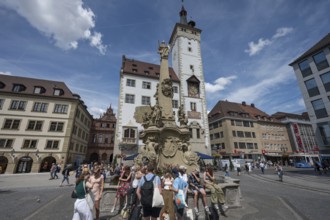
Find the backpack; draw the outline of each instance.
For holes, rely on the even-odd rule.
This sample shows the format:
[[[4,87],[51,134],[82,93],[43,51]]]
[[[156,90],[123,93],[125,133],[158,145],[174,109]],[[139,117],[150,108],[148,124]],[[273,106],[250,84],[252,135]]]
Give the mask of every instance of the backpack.
[[[155,174],[148,182],[145,176],[143,177],[145,182],[143,184],[141,187],[141,204],[146,207],[152,207],[153,194],[154,186],[153,181],[156,176]]]

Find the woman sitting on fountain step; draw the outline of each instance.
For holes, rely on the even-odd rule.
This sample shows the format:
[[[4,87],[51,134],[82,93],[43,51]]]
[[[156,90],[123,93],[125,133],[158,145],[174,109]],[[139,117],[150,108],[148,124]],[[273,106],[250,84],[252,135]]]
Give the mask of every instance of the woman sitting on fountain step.
[[[225,198],[224,193],[221,188],[216,182],[216,180],[213,173],[212,167],[208,166],[210,167],[207,167],[203,177],[206,188],[210,190],[211,192],[211,201],[218,213],[226,217],[227,216],[225,213],[224,209],[227,209],[228,207],[224,205],[225,201]],[[220,203],[220,207],[219,209],[218,203]]]

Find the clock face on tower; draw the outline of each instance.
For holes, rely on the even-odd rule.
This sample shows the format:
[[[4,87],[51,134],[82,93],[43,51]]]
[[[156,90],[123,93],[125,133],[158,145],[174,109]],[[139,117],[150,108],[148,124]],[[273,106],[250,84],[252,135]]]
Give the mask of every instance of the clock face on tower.
[[[189,96],[194,97],[198,97],[199,93],[198,88],[198,84],[190,84],[189,87],[188,92]]]

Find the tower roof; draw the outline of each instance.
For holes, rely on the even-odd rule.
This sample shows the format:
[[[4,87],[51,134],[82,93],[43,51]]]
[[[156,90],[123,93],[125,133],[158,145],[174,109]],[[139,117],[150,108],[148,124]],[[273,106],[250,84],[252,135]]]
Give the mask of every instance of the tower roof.
[[[184,7],[183,5],[182,8],[179,14],[180,14],[180,23],[183,24],[187,24],[187,19],[186,15],[187,17],[187,12]]]

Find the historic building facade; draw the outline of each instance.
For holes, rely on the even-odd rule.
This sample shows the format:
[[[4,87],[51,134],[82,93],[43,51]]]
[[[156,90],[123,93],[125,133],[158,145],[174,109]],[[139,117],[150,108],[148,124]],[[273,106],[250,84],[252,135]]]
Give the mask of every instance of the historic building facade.
[[[115,155],[121,154],[130,155],[138,152],[138,148],[142,145],[142,141],[139,138],[139,132],[143,129],[142,124],[136,122],[135,113],[137,107],[142,106],[152,106],[156,104],[155,95],[160,74],[160,65],[152,64],[127,58],[123,55],[122,62],[122,66],[120,74],[120,87],[118,109],[118,114],[115,139],[115,147],[114,149]],[[179,79],[171,67],[168,71],[173,82],[173,103],[172,101],[173,111],[177,111],[180,102],[179,98]]]
[[[297,161],[302,161],[310,163],[313,159],[318,158],[319,149],[317,147],[315,135],[313,131],[312,125],[306,112],[300,115],[296,114],[282,112],[278,112],[274,114],[273,113],[272,117],[285,124],[287,128],[291,145],[293,152],[294,153],[289,156]]]
[[[201,55],[200,38],[201,30],[196,28],[194,20],[187,22],[187,13],[183,7],[180,13],[180,22],[175,25],[169,43],[171,50],[172,66],[169,70],[170,76],[173,82],[173,110],[175,113],[176,121],[178,125],[177,114],[178,108],[182,105],[185,115],[188,116],[188,124],[191,134],[190,142],[193,151],[211,154],[209,136],[208,121],[206,105],[204,76]],[[159,80],[160,69],[159,65],[147,63],[123,57],[123,62],[120,74],[120,94],[118,108],[118,116],[115,141],[115,154],[122,154],[129,155],[137,152],[142,143],[139,139],[139,133],[143,128],[136,120],[138,116],[134,115],[137,107],[142,106],[152,106],[156,104],[154,96]]]
[[[287,130],[285,125],[257,108],[256,108],[254,104],[248,105],[244,102],[240,103],[236,103],[227,101],[219,101],[209,113],[209,123],[211,146],[213,155],[220,155],[224,158],[235,157],[233,158],[282,160],[283,158],[288,159],[289,153],[292,152]]]
[[[104,114],[97,119],[93,119],[91,128],[90,132],[90,136],[88,145],[87,158],[90,162],[97,161],[107,164],[111,163],[113,158],[114,142],[115,138],[116,118],[115,114],[111,106],[110,106]]]
[[[63,82],[45,80],[3,75],[1,75],[0,83],[0,164],[3,173],[47,172],[53,162],[76,165],[82,162],[86,154],[92,117],[78,94],[73,94]]]
[[[313,130],[316,136],[317,144],[320,149],[320,153],[326,154],[330,154],[330,88],[330,34],[327,34],[326,36],[314,45],[289,65],[293,67],[306,106],[309,117],[313,127]]]

